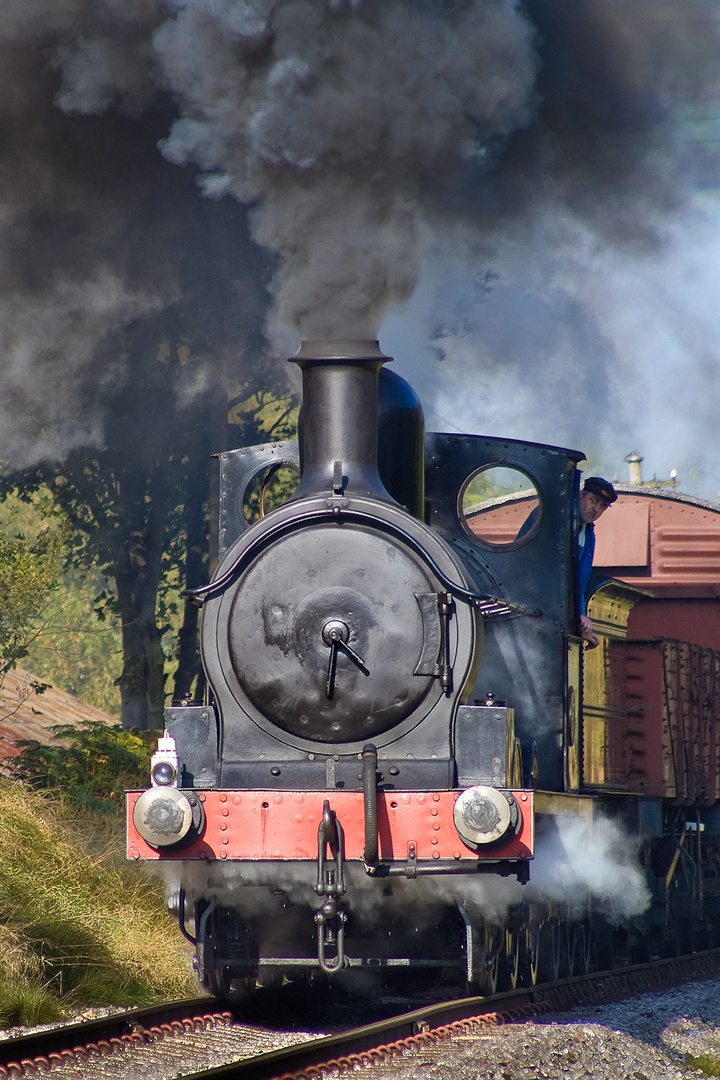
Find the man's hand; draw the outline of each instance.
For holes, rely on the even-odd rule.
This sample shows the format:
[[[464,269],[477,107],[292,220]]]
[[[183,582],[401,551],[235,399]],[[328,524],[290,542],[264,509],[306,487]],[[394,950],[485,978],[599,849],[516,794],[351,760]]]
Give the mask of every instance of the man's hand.
[[[595,649],[599,644],[599,637],[594,631],[593,625],[591,620],[582,614],[580,617],[580,636],[586,643],[588,649]]]

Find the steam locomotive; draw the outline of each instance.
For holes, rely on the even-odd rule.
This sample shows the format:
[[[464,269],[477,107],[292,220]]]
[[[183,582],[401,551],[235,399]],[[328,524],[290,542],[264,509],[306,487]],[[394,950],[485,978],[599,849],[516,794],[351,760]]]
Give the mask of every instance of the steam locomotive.
[[[387,369],[377,341],[306,341],[293,361],[302,370],[303,396],[298,442],[244,448],[220,455],[219,561],[210,583],[187,594],[202,607],[201,649],[209,690],[205,701],[173,701],[145,791],[127,793],[127,857],[161,862],[173,886],[170,909],[194,947],[201,985],[218,996],[278,982],[366,975],[459,978],[475,993],[606,963],[610,946],[652,954],[691,944],[693,933],[712,926],[718,844],[717,781],[680,798],[661,762],[644,774],[642,740],[674,749],[677,777],[697,773],[698,764],[679,760],[698,731],[672,732],[662,708],[626,710],[624,643],[630,611],[650,594],[636,583],[596,582],[601,649],[586,662],[577,629],[577,513],[581,452],[536,443],[424,431],[421,405],[409,385]],[[569,905],[527,890],[537,835],[570,816],[591,823],[602,816],[619,819],[639,857],[649,889],[645,915],[624,926],[596,898]],[[287,501],[249,526],[243,509],[252,484],[286,465],[299,469],[300,483]],[[720,700],[712,699],[705,725],[716,745]],[[717,771],[718,752],[702,758],[705,773]],[[627,745],[634,736],[640,749],[629,764]],[[534,509],[532,528],[520,528]]]

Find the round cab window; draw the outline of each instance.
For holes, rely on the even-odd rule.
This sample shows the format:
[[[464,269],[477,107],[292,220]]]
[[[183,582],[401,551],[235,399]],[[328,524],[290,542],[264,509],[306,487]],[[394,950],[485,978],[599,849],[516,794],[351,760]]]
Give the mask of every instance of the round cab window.
[[[490,546],[500,548],[511,548],[531,537],[538,530],[541,513],[540,497],[537,487],[527,474],[518,469],[502,466],[487,466],[468,477],[459,494],[458,513],[463,526],[472,537]]]
[[[247,524],[252,524],[288,500],[294,492],[299,482],[300,476],[298,466],[291,462],[279,461],[256,474],[239,495],[240,508]]]

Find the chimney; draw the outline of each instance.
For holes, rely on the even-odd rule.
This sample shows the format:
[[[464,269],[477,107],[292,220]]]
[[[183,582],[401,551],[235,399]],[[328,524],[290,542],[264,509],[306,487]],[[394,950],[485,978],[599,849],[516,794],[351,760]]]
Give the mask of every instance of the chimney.
[[[644,459],[638,453],[633,451],[628,454],[624,459],[629,468],[629,483],[632,485],[642,485],[642,479],[641,464]]]
[[[303,397],[299,423],[301,482],[293,495],[297,498],[317,493],[368,495],[393,502],[378,474],[378,375],[383,364],[392,360],[381,352],[377,340],[313,340],[303,342],[297,355],[289,360],[301,367],[303,378]]]

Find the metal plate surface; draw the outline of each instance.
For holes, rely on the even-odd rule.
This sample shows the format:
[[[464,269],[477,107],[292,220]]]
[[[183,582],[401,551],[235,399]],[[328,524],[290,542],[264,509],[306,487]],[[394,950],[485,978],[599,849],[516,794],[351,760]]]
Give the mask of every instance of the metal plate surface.
[[[132,825],[132,810],[141,792],[128,792],[128,857],[133,859],[232,860],[317,860],[319,823],[322,817],[324,800],[328,799],[344,830],[346,859],[361,860],[364,848],[364,823],[363,794],[358,792],[328,791],[209,791],[198,793],[206,813],[206,828],[200,840],[179,852],[164,852],[160,854],[144,842]],[[452,816],[459,791],[378,793],[377,806],[380,861],[406,861],[409,844],[414,844],[418,861],[449,860],[457,864],[467,859],[470,871],[480,858],[459,839]],[[534,848],[533,793],[528,791],[512,791],[522,812],[522,826],[517,836],[507,843],[488,849],[479,860],[527,859],[532,857]]]

